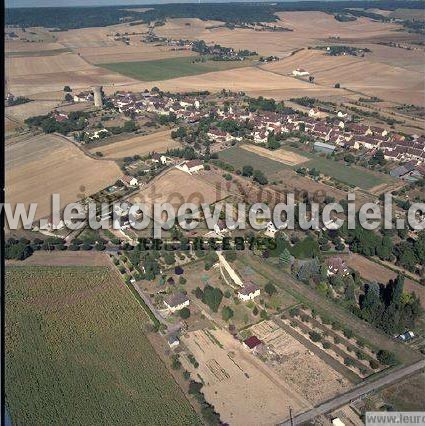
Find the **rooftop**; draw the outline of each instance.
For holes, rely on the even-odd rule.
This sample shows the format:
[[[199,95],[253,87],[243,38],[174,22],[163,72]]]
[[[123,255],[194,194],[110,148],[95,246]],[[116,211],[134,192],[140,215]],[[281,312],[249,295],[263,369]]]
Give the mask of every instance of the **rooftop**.
[[[255,336],[252,336],[248,338],[243,342],[247,347],[248,345],[248,348],[252,349],[261,344],[262,344],[262,341]]]
[[[166,300],[167,305],[171,307],[175,307],[180,305],[188,301],[189,300],[187,296],[185,294],[181,293],[177,293],[177,294],[171,296],[167,299]]]

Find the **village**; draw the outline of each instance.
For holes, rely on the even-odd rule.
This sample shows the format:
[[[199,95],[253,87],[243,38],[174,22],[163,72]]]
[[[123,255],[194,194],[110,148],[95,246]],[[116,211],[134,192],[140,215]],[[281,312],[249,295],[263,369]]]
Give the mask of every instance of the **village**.
[[[104,100],[123,115],[135,119],[148,113],[153,113],[163,117],[169,117],[170,123],[193,126],[204,120],[209,120],[211,124],[205,133],[211,144],[211,152],[223,149],[241,141],[254,143],[272,149],[276,147],[270,144],[271,139],[283,140],[293,134],[303,134],[307,137],[306,144],[310,144],[314,150],[329,155],[341,150],[373,156],[378,150],[383,152],[385,160],[406,164],[408,177],[414,179],[425,175],[422,164],[425,160],[425,136],[416,134],[410,135],[398,134],[391,129],[368,125],[353,121],[352,114],[335,109],[331,115],[322,111],[320,107],[313,107],[304,113],[285,107],[281,103],[277,107],[272,100],[273,111],[249,111],[249,104],[243,94],[229,94],[222,100],[223,105],[211,106],[210,95],[174,95],[152,90],[146,90],[140,93],[118,92]],[[89,141],[104,139],[112,134],[106,128],[109,122],[103,121],[101,127],[90,131],[89,127],[82,138]],[[75,103],[93,102],[93,91],[77,93],[72,97]],[[238,124],[230,132],[213,125],[212,119],[218,122],[230,122]],[[62,122],[68,119],[68,115],[57,110],[51,114],[56,121]],[[302,69],[296,69],[294,75],[308,75],[308,72]]]
[[[117,5],[28,8],[13,7],[6,9],[5,79],[5,269],[5,404],[13,424],[73,423],[263,426],[281,425],[364,426],[368,412],[423,411],[422,391],[425,374],[425,229],[425,147],[423,91],[424,23],[419,2],[310,2]],[[21,204],[30,209],[20,216]]]

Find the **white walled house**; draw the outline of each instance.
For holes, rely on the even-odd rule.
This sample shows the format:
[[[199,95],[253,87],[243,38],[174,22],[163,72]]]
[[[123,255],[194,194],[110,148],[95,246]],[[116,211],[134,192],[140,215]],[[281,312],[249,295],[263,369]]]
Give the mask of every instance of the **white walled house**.
[[[308,76],[309,74],[309,72],[302,68],[297,68],[297,69],[292,71],[292,75],[295,76]]]
[[[173,313],[182,309],[189,306],[190,302],[188,297],[185,294],[181,293],[177,293],[164,301],[166,308],[172,313]]]
[[[134,177],[126,175],[119,179],[127,186],[137,186],[138,184],[138,180]]]
[[[238,298],[243,301],[247,301],[252,300],[260,295],[260,291],[259,287],[252,283],[246,283],[245,285],[238,290]]]
[[[308,116],[312,118],[319,118],[321,115],[321,111],[316,108],[311,108],[308,113]]]
[[[199,160],[191,160],[181,163],[175,167],[187,173],[191,174],[199,172],[199,171],[204,169],[203,163]]]
[[[159,153],[154,152],[152,155],[152,161],[156,163],[161,163],[159,164],[165,165],[167,162],[167,157],[163,155],[157,154]]]

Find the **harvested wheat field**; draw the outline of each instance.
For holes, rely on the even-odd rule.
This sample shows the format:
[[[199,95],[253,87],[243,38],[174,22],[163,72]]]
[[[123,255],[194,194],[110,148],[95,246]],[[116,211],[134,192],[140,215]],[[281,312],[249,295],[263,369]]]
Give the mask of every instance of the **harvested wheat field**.
[[[37,74],[41,74],[65,72],[71,72],[86,69],[90,67],[84,60],[77,55],[70,53],[64,53],[57,55],[51,55],[32,57],[11,57],[6,59],[6,71],[7,75],[15,77]]]
[[[259,146],[251,145],[242,145],[241,148],[259,155],[270,159],[276,161],[289,165],[293,166],[309,161],[309,158],[306,157],[291,151],[288,151],[284,149],[270,150]]]
[[[164,46],[155,46],[151,44],[143,44],[145,43],[136,46],[128,45],[119,46],[101,47],[95,49],[91,48],[82,48],[77,50],[84,59],[93,64],[140,61],[146,61],[155,60],[178,57],[196,56],[196,54],[191,51],[176,51]]]
[[[10,106],[5,109],[6,115],[16,120],[23,121],[28,118],[39,115],[43,115],[47,114],[57,107],[60,103],[59,101],[51,100],[45,101],[33,101],[26,103],[14,106]]]
[[[22,126],[18,121],[11,119],[6,116],[5,119],[4,123],[5,129],[5,136],[6,136],[13,133]]]
[[[30,96],[38,93],[59,91],[63,90],[64,85],[70,85],[73,89],[84,88],[93,85],[110,85],[136,82],[127,77],[121,75],[92,65],[76,54],[70,53],[60,53],[62,54],[53,55],[22,57],[12,57],[6,58],[5,66],[7,81],[7,87],[13,94]]]
[[[366,59],[370,62],[377,62],[410,70],[419,72],[423,72],[424,62],[424,51],[420,49],[414,50],[409,50],[374,44],[362,44],[360,46],[368,48],[373,52],[367,54]]]
[[[331,398],[338,394],[345,392],[351,387],[351,383],[343,376],[332,368],[312,352],[305,347],[301,343],[278,326],[273,320],[268,321],[264,321],[249,328],[257,337],[268,345],[279,357],[280,361],[270,361],[270,365],[282,378],[289,386],[297,391],[300,395],[304,395],[310,402],[314,404]]]
[[[111,46],[122,46],[123,42],[114,41],[112,36],[116,31],[114,26],[109,27],[104,27],[86,28],[74,29],[55,33],[58,43],[64,46],[72,49],[87,48],[95,48]]]
[[[11,92],[16,95],[27,95],[31,97],[41,93],[44,99],[46,93],[57,92],[63,90],[64,85],[69,85],[76,91],[85,89],[90,86],[97,85],[109,85],[113,86],[117,85],[134,83],[135,80],[107,70],[88,65],[87,69],[70,72],[64,72],[40,74],[28,75],[17,77],[11,76],[8,80],[8,86]],[[113,91],[117,90],[115,87]]]
[[[342,87],[356,92],[378,97],[386,100],[403,103],[422,105],[424,97],[423,74],[420,72],[369,60],[365,58],[361,58],[350,56],[329,56],[320,51],[312,50],[304,50],[290,57],[275,63],[264,65],[261,69],[288,76],[295,68],[302,67],[315,77],[315,85],[333,87],[338,82]]]
[[[64,48],[64,46],[58,43],[54,42],[47,42],[31,43],[22,41],[10,40],[12,41],[7,40],[5,43],[5,52],[10,53],[15,52],[13,53],[18,53],[32,52],[36,51],[38,52],[45,51],[48,55],[49,51],[56,51]]]
[[[16,143],[12,143],[6,146],[5,156],[6,174],[6,201],[14,205],[19,202],[27,204],[32,203],[38,203],[36,219],[49,215],[51,210],[51,194],[58,193],[61,197],[61,206],[71,202],[77,201],[82,193],[89,195],[115,182],[122,174],[118,166],[112,161],[95,160],[88,157],[80,150],[67,140],[58,136],[42,134],[25,139],[21,139]]]
[[[199,205],[203,203],[211,204],[221,199],[225,198],[228,194],[222,188],[218,189],[214,186],[196,175],[190,175],[178,169],[171,169],[151,181],[145,186],[134,196],[129,201],[133,203],[144,203],[148,205],[153,205],[153,203],[170,203],[176,208],[187,202]]]
[[[101,152],[104,157],[117,159],[137,155],[143,156],[153,152],[163,153],[168,149],[176,148],[180,147],[180,144],[170,136],[170,130],[166,130],[147,135],[132,137],[132,138],[91,149],[92,152]]]
[[[363,279],[374,281],[385,284],[390,280],[397,278],[397,273],[386,267],[370,260],[358,254],[353,253],[349,256],[346,256],[344,259],[348,267],[358,272]],[[425,307],[425,287],[406,277],[404,287],[406,291],[411,293],[415,292],[420,299],[422,307]]]
[[[385,36],[401,26],[394,24],[386,24],[373,21],[367,18],[360,18],[356,21],[350,22],[339,22],[330,15],[320,12],[283,12],[277,14],[281,20],[271,24],[285,27],[294,31],[280,32],[256,31],[252,29],[243,29],[237,28],[233,30],[222,26],[223,22],[209,21],[201,21],[197,19],[168,19],[165,25],[155,29],[158,35],[172,38],[201,39],[211,43],[216,43],[237,49],[245,49],[254,50],[262,55],[275,55],[281,57],[286,57],[296,49],[319,43],[322,39],[326,39],[331,36],[349,37],[351,38]]]
[[[202,377],[204,384],[203,391],[208,402],[212,404],[223,422],[236,426],[257,425],[273,425],[283,421],[289,417],[288,406],[292,407],[294,414],[305,410],[311,405],[289,385],[283,381],[281,377],[244,347],[227,332],[223,330],[199,330],[186,334],[182,339],[192,353],[199,364],[197,370],[188,362],[187,369],[192,372],[194,379],[198,375]]]
[[[245,67],[228,70],[212,72],[199,75],[175,78],[169,80],[145,82],[136,84],[122,85],[119,90],[141,91],[148,87],[156,86],[165,91],[178,92],[186,92],[204,90],[215,92],[222,90],[223,88],[234,91],[243,91],[252,96],[262,96],[272,98],[279,100],[302,96],[309,96],[318,98],[335,99],[339,100],[344,98],[348,99],[357,96],[339,89],[318,86],[300,80],[270,72],[254,67]],[[106,93],[112,93],[117,89],[113,87],[105,88]]]

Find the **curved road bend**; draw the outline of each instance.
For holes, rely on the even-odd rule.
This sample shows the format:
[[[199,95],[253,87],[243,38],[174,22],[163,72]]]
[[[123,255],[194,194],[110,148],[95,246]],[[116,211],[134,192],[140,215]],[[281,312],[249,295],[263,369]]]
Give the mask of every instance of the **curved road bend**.
[[[425,368],[425,360],[421,360],[413,364],[396,370],[374,381],[360,385],[350,391],[331,400],[323,403],[312,409],[298,415],[293,418],[293,423],[296,425],[311,420],[320,415],[325,414],[355,400],[368,393],[383,387],[394,383],[424,368]],[[281,426],[291,426],[290,420],[286,420],[278,424]]]

